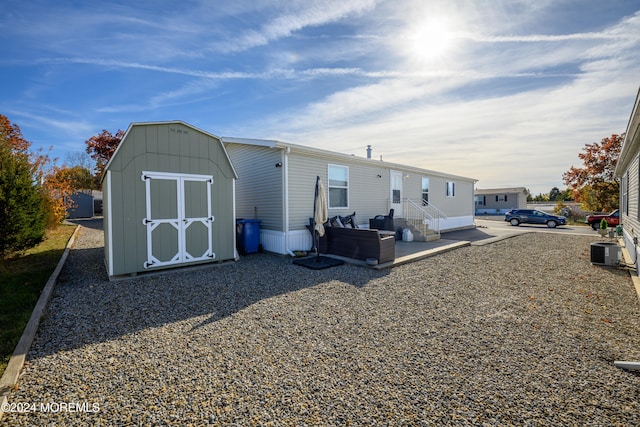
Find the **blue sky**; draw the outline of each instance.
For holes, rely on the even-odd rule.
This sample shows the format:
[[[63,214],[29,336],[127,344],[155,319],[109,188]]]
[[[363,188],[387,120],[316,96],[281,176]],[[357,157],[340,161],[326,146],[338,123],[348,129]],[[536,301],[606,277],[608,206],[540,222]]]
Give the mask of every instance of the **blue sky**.
[[[182,120],[216,135],[279,140],[362,156],[370,143],[375,158],[476,178],[478,188],[525,186],[534,194],[546,193],[554,186],[564,189],[561,175],[573,165],[581,166],[578,154],[585,145],[625,130],[640,82],[640,0],[343,0],[131,1],[3,0],[0,10],[0,85],[0,112],[19,125],[34,149],[53,146],[52,154],[63,162],[85,150],[84,140],[104,130],[126,129],[131,122]]]

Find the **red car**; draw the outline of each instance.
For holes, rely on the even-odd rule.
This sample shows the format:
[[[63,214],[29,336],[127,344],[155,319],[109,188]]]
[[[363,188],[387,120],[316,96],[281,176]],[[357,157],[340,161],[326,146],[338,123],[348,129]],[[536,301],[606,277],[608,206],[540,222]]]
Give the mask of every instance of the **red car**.
[[[619,225],[619,210],[616,210],[608,214],[595,214],[586,216],[585,221],[588,224],[595,230],[599,229],[601,220],[605,219],[609,227],[614,227]]]

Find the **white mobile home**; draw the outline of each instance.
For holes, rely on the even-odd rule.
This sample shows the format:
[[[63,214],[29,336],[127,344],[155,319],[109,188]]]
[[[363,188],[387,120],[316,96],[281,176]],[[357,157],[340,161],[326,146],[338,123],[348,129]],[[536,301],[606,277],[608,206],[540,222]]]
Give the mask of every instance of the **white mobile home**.
[[[358,225],[367,225],[370,218],[386,214],[393,208],[395,218],[399,219],[417,216],[438,234],[442,231],[474,227],[474,179],[398,164],[277,141],[222,137],[223,141],[239,178],[236,184],[236,213],[238,218],[261,219],[260,241],[265,250],[282,254],[298,250],[309,250],[312,246],[311,234],[306,228],[313,213],[314,192],[316,177],[320,177],[328,193],[329,217],[350,215],[355,212]]]
[[[237,176],[224,147],[219,138],[180,121],[152,123],[134,123],[130,125],[117,149],[107,165],[102,179],[104,208],[105,262],[110,277],[190,264],[235,259],[234,183]]]
[[[639,91],[628,123],[623,144],[615,170],[615,175],[620,184],[620,218],[622,226],[625,245],[632,258],[636,260],[640,259],[638,253],[640,246],[637,242],[640,237],[640,91]]]
[[[525,187],[516,187],[514,188],[484,189],[475,189],[475,209],[477,215],[488,214],[503,214],[512,209],[527,209],[527,193]]]

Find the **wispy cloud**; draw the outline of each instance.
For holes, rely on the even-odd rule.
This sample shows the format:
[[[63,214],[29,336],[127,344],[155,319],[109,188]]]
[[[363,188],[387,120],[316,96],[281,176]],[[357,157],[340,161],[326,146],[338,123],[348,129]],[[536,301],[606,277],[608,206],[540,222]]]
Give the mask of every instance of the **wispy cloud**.
[[[468,39],[476,42],[497,43],[510,43],[514,42],[521,43],[559,42],[569,41],[596,40],[611,40],[632,39],[634,36],[622,34],[608,33],[601,33],[592,32],[588,33],[582,33],[551,35],[544,35],[540,34],[534,35],[520,35],[494,36],[478,34],[464,33],[456,33],[454,36],[461,38]]]
[[[292,2],[284,8],[284,13],[278,14],[269,20],[257,30],[252,29],[244,31],[240,30],[240,34],[221,43],[212,43],[216,48],[225,52],[241,51],[266,44],[274,40],[291,35],[294,32],[310,26],[316,26],[345,19],[351,16],[357,15],[372,9],[376,5],[376,0],[355,0],[351,1],[337,0],[319,3],[311,2]]]
[[[43,145],[50,139],[60,145],[79,143],[104,128],[124,128],[129,122],[180,118],[210,131],[244,137],[273,138],[361,155],[367,143],[389,160],[470,176],[499,185],[530,185],[547,183],[571,165],[582,145],[624,127],[638,83],[640,36],[640,13],[626,1],[603,5],[597,0],[580,2],[549,0],[494,0],[490,7],[473,0],[331,0],[323,3],[304,0],[263,0],[224,2],[193,0],[177,11],[174,1],[160,0],[149,4],[113,2],[74,2],[63,0],[46,4],[9,0],[8,12],[0,17],[0,39],[5,49],[0,65],[8,83],[0,107],[13,115],[24,128],[33,130]],[[450,24],[451,45],[437,60],[418,60],[421,45],[416,34],[429,22],[440,19]],[[598,8],[598,17],[588,11],[590,5]]]
[[[78,145],[78,141],[83,141],[87,139],[96,128],[94,124],[74,115],[70,117],[69,113],[54,111],[36,113],[19,109],[12,109],[8,112],[14,119],[17,122],[32,129],[40,129],[39,134],[46,135],[38,139],[34,140],[25,134],[25,138],[31,141],[38,147],[47,148],[53,146],[57,151],[66,148],[71,149],[72,147],[77,148],[81,151],[82,147]],[[51,135],[59,135],[55,138],[49,137]],[[66,115],[66,119],[60,118]]]

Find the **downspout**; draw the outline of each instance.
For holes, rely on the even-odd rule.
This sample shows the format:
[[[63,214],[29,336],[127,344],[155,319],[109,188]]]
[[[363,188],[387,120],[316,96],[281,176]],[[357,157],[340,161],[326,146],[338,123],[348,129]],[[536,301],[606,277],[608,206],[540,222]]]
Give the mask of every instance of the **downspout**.
[[[290,256],[295,257],[295,255],[289,247],[289,225],[290,221],[289,216],[289,183],[288,164],[290,149],[291,148],[287,146],[283,153],[283,169],[284,177],[283,181],[284,191],[283,190],[285,216],[284,220],[285,236],[285,250]]]

